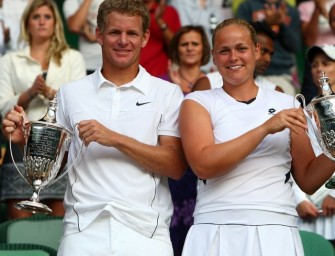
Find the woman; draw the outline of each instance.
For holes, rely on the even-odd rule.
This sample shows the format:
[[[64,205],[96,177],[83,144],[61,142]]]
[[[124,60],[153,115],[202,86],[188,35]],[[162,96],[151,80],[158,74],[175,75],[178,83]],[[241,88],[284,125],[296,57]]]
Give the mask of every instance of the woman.
[[[294,186],[295,190],[295,197],[297,204],[297,210],[299,217],[298,227],[301,229],[317,233],[321,235],[332,242],[335,247],[335,191],[328,189],[324,186],[317,190],[314,194],[309,196],[304,193],[296,186]],[[326,44],[318,46],[316,45],[308,49],[307,54],[307,59],[311,66],[311,72],[314,85],[315,83],[318,94],[313,96],[318,97],[321,93],[320,83],[319,80],[323,71],[329,79],[328,83],[329,83],[333,91],[335,91],[335,46]],[[319,148],[315,147],[315,155],[319,155],[323,151]]]
[[[78,79],[85,75],[85,67],[83,59],[80,53],[69,48],[65,40],[62,22],[55,3],[51,0],[35,0],[28,5],[23,14],[21,21],[21,33],[20,37],[21,41],[25,43],[24,49],[14,52],[9,53],[2,57],[0,61],[1,68],[0,71],[0,107],[1,115],[4,116],[16,104],[22,106],[26,112],[29,120],[34,121],[40,120],[45,114],[49,101],[54,98],[57,90],[63,83]],[[16,210],[13,206],[17,201],[31,196],[32,192],[31,188],[25,183],[14,168],[9,157],[7,161],[2,168],[1,172],[2,178],[2,183],[1,198],[7,202],[8,206],[9,218],[14,218],[28,216],[25,212]],[[62,199],[64,195],[66,181],[63,180],[54,184],[50,188],[42,190],[41,198],[50,199],[49,205],[53,210],[55,215],[63,215],[63,211]],[[23,156],[15,156],[17,162]]]
[[[256,87],[253,76],[256,61],[260,54],[260,47],[256,40],[256,33],[252,26],[242,19],[227,19],[217,26],[213,35],[213,59],[223,79],[224,86],[213,90],[193,92],[187,95],[182,105],[179,118],[182,142],[187,159],[192,169],[199,178],[197,200],[194,216],[194,223],[187,236],[183,252],[183,256],[222,255],[247,256],[252,255],[283,256],[303,255],[303,249],[296,223],[296,214],[290,176],[290,168],[297,183],[305,192],[312,193],[332,175],[335,164],[322,154],[316,159],[305,131],[307,127],[306,120],[302,109],[294,107],[294,101],[292,96],[272,90]]]
[[[204,29],[200,26],[194,26],[190,25],[188,26],[183,26],[175,35],[172,39],[170,47],[170,57],[172,61],[172,65],[169,65],[169,70],[170,80],[180,86],[185,95],[191,91],[194,85],[197,80],[206,74],[201,70],[201,66],[205,65],[209,62],[210,54],[210,46],[205,33]]]

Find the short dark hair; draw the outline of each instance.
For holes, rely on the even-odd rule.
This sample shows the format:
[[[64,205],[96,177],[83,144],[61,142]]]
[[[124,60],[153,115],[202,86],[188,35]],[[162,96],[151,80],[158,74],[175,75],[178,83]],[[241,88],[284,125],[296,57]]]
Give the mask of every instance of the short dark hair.
[[[189,32],[194,31],[200,34],[203,48],[202,52],[201,65],[204,65],[208,63],[210,58],[210,47],[208,39],[204,29],[202,26],[190,25],[185,25],[187,26],[183,26],[176,32],[171,41],[169,49],[169,54],[171,59],[173,63],[179,64],[180,60],[179,58],[178,47],[180,39],[183,35]]]
[[[250,23],[254,28],[256,32],[256,34],[263,34],[267,36],[273,40],[277,39],[276,38],[276,35],[268,24],[264,22],[259,22],[259,21],[257,22],[250,22]]]

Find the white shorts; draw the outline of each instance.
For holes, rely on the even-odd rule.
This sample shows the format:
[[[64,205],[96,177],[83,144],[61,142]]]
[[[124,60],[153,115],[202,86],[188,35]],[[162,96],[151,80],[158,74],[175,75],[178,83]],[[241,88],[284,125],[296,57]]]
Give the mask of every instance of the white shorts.
[[[192,226],[188,233],[185,243],[182,256],[266,256],[303,256],[304,254],[298,228],[279,225],[252,226],[240,225],[225,225],[203,224],[198,224]]]
[[[133,230],[121,223],[117,221],[108,213],[103,213],[84,230],[80,232],[64,236],[62,239],[58,252],[58,256],[98,256],[149,256],[173,256],[173,251],[171,241],[170,243],[155,239],[149,238]]]

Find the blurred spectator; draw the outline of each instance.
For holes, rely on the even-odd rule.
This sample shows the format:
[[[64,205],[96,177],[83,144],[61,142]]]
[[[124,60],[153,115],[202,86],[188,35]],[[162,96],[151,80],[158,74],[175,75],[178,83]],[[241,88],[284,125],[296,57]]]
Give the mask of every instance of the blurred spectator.
[[[190,92],[196,80],[206,75],[201,69],[201,67],[209,62],[210,46],[205,32],[202,26],[196,26],[190,25],[181,27],[172,39],[170,47],[170,53],[171,63],[169,67],[170,80],[180,86],[185,94]],[[181,180],[177,180],[169,179],[169,183],[174,209],[170,227],[170,234],[174,251],[174,256],[180,256],[188,230],[193,223],[193,218],[192,216],[195,204],[197,178],[189,167]]]
[[[260,21],[268,24],[276,34],[275,48],[270,65],[265,74],[268,79],[278,85],[281,86],[285,93],[295,95],[297,89],[300,89],[297,80],[296,53],[299,52],[301,45],[301,34],[299,13],[296,8],[291,6],[280,0],[245,0],[239,7],[237,11],[237,17],[242,18],[250,22]]]
[[[182,26],[189,25],[197,25],[203,27],[207,35],[207,36],[211,46],[212,42],[212,33],[218,23],[225,19],[233,17],[232,8],[231,9],[232,0],[201,0],[197,1],[191,0],[170,0],[171,5],[175,7],[179,14]],[[213,63],[210,55],[210,60],[208,64],[202,68],[204,71],[209,72],[217,69]]]
[[[3,0],[3,17],[4,27],[7,31],[7,33],[9,33],[6,46],[6,51],[12,51],[23,48],[19,45],[20,25],[20,21],[22,14],[28,3],[32,1],[33,0]]]
[[[313,45],[334,44],[335,42],[335,36],[332,32],[330,25],[331,25],[331,19],[328,15],[332,12],[330,7],[335,4],[335,0],[310,0],[300,3],[298,7],[302,24],[302,32],[305,46],[309,47]],[[309,62],[304,57],[304,71],[301,92],[305,97],[307,105],[317,93],[317,87],[314,83],[311,73],[311,67]],[[335,9],[333,9],[334,15],[335,13]]]
[[[166,77],[168,73],[168,49],[171,40],[176,31],[181,27],[180,22],[178,14],[175,8],[171,6],[167,5],[165,0],[143,0],[147,7],[150,13],[150,35],[149,40],[147,44],[142,50],[140,58],[140,63],[151,75],[162,78]]]
[[[309,47],[313,45],[329,44],[335,42],[335,38],[331,31],[328,20],[328,13],[331,7],[335,2],[335,0],[311,0],[300,3],[298,6],[300,16],[303,40],[305,45]]]
[[[35,121],[40,120],[45,114],[50,99],[53,99],[61,84],[81,78],[85,75],[85,64],[82,56],[78,51],[70,49],[66,43],[63,28],[62,21],[56,5],[52,0],[34,0],[27,7],[22,15],[20,40],[25,46],[23,49],[7,53],[0,60],[1,69],[0,70],[0,107],[1,115],[4,116],[15,105],[21,105],[25,110],[30,121]],[[5,156],[5,163],[1,170],[1,199],[5,200],[8,205],[8,210],[9,218],[14,218],[23,217],[29,215],[27,212],[17,210],[12,206],[17,202],[31,197],[32,193],[32,189],[20,176],[14,166],[9,155]],[[55,215],[63,215],[64,212],[62,198],[63,199],[66,186],[65,177],[41,192],[41,199],[49,199],[48,204],[54,212]],[[15,162],[22,161],[22,156],[20,150],[14,150]]]
[[[100,47],[96,40],[95,32],[97,15],[99,6],[103,0],[65,0],[63,6],[63,10],[65,18],[66,18],[69,31],[79,34],[79,49],[82,54],[84,58],[87,71],[87,74],[93,73],[97,67],[102,64],[102,60]]]
[[[200,67],[208,63],[210,54],[210,46],[206,35],[204,30],[202,26],[198,26],[188,25],[189,26],[184,26],[176,33],[171,42],[170,49],[170,57],[172,61],[172,65],[170,65],[169,72],[169,77],[172,82],[177,84],[181,87],[184,94],[191,92],[195,82],[201,77],[205,76],[205,74]]]

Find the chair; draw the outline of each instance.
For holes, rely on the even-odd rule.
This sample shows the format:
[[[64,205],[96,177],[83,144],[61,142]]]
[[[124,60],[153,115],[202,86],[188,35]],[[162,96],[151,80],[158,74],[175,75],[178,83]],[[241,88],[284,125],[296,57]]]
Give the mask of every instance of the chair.
[[[305,231],[300,230],[299,232],[301,237],[304,250],[305,256],[334,256],[335,252],[332,244],[322,236],[316,233]]]
[[[16,243],[23,243],[44,245],[57,250],[63,231],[62,217],[58,217],[45,215],[34,215],[34,216],[26,218],[10,220],[4,222],[0,224],[0,243],[5,243],[9,244]]]
[[[57,255],[57,251],[52,248],[46,246],[34,244],[0,244],[0,256],[55,256]]]

